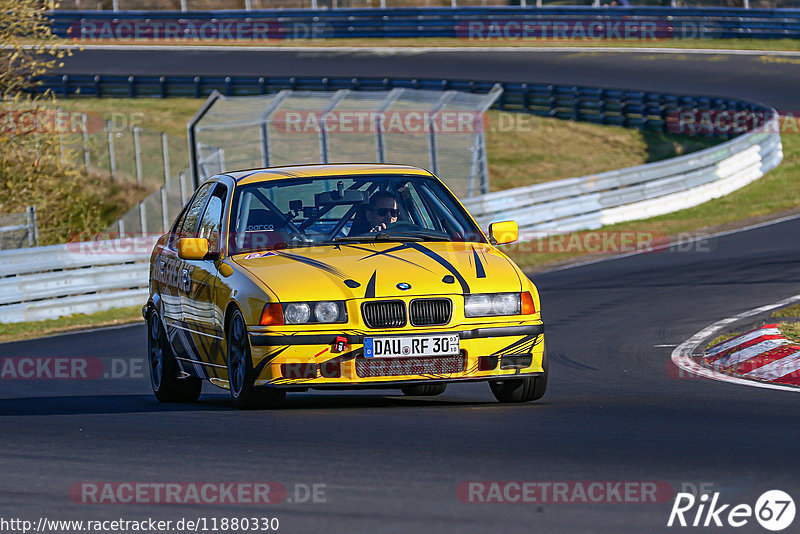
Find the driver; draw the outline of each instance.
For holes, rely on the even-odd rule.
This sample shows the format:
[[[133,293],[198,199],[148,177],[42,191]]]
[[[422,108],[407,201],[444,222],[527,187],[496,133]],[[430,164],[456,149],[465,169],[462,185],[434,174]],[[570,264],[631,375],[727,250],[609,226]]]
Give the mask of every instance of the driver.
[[[366,211],[366,215],[370,228],[369,232],[378,232],[386,230],[388,224],[397,222],[398,218],[398,214],[397,203],[394,195],[387,191],[378,191],[371,196]]]

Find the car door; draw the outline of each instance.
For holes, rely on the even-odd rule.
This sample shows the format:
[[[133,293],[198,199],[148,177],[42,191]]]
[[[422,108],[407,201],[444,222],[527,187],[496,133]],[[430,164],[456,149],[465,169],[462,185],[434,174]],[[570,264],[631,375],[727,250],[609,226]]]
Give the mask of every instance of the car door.
[[[215,184],[207,183],[201,186],[190,201],[168,243],[158,261],[165,273],[164,278],[166,282],[162,296],[164,303],[164,314],[167,337],[176,358],[182,370],[196,376],[206,377],[203,367],[193,364],[200,359],[197,350],[198,343],[194,340],[192,331],[186,319],[188,309],[193,308],[193,303],[187,302],[187,296],[191,287],[191,278],[194,267],[189,261],[179,258],[177,251],[177,243],[180,239],[196,236],[201,216]]]
[[[182,277],[185,281],[183,285],[183,315],[187,330],[193,343],[192,351],[200,364],[204,366],[207,378],[217,377],[217,372],[214,368],[224,368],[220,354],[223,334],[223,316],[224,310],[218,309],[215,297],[215,286],[219,273],[216,263],[211,259],[187,261]],[[218,253],[221,245],[221,225],[228,189],[224,184],[217,183],[209,197],[199,222],[195,237],[208,239],[210,253]]]

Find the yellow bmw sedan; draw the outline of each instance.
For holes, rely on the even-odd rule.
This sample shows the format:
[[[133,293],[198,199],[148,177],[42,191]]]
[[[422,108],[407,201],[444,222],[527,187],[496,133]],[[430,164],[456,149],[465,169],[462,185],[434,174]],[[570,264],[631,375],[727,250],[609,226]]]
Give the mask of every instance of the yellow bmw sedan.
[[[548,363],[539,296],[535,286],[496,245],[513,242],[519,237],[515,221],[493,223],[486,236],[451,191],[430,172],[412,166],[375,164],[328,164],[260,169],[221,174],[203,183],[152,252],[148,302],[142,310],[148,325],[149,370],[155,397],[164,402],[197,401],[203,379],[229,391],[237,408],[277,407],[289,392],[326,389],[395,388],[410,396],[438,396],[452,382],[486,381],[499,402],[527,402],[543,397],[547,385]]]

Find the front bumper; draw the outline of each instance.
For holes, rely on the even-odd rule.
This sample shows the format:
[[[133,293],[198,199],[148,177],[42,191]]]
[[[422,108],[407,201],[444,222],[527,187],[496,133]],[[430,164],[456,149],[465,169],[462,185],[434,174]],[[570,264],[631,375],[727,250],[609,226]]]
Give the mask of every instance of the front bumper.
[[[285,388],[346,389],[380,387],[397,387],[416,383],[474,381],[513,376],[535,376],[544,372],[542,365],[544,326],[541,322],[531,324],[497,325],[483,325],[473,328],[430,329],[425,331],[359,332],[293,333],[249,332],[254,368],[257,376],[256,385]],[[451,357],[405,358],[365,358],[363,352],[364,337],[369,337],[438,334],[445,333],[460,335],[461,355]],[[336,342],[346,339],[346,349],[336,353]]]

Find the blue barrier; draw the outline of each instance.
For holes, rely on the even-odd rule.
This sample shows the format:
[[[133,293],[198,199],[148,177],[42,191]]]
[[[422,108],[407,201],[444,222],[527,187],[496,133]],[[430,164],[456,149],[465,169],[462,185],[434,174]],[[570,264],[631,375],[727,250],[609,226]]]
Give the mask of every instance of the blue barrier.
[[[506,111],[531,113],[535,115],[666,132],[674,131],[679,113],[685,111],[717,112],[724,111],[745,111],[761,114],[762,121],[772,118],[773,110],[762,105],[737,99],[672,94],[620,89],[545,84],[509,83],[500,82],[504,90],[494,107]],[[417,89],[452,90],[483,93],[491,90],[496,82],[443,79],[311,77],[152,76],[53,75],[40,77],[40,90],[50,90],[58,97],[67,98],[76,96],[99,97],[204,97],[216,90],[227,96],[244,96],[272,93],[285,89],[331,91],[341,89],[364,90],[388,90],[401,87]],[[715,126],[715,135],[728,138],[742,131],[728,133]]]
[[[201,31],[200,39],[291,39],[437,37],[488,39],[516,39],[524,34],[531,37],[591,39],[596,38],[626,39],[608,26],[616,24],[632,29],[628,38],[640,39],[639,30],[653,30],[652,39],[707,38],[800,38],[800,9],[675,8],[663,7],[526,7],[493,7],[355,9],[342,9],[318,11],[298,9],[287,10],[163,11],[57,11],[52,14],[53,33],[61,37],[107,40],[125,40],[134,38],[145,39],[186,38],[186,34]],[[603,25],[610,34],[586,35],[586,31]],[[226,31],[226,24],[237,24],[237,32]],[[211,23],[202,29],[196,26]]]

